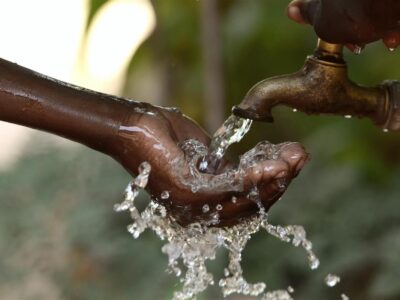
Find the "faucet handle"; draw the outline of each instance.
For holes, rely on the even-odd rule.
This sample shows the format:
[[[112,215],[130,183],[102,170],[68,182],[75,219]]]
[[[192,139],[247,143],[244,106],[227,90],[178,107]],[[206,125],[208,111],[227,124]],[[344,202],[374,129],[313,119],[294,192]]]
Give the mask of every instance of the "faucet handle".
[[[387,88],[388,94],[388,100],[389,98],[388,105],[389,105],[388,112],[387,120],[383,126],[384,130],[400,131],[400,81],[394,80],[387,80],[382,83],[382,86]]]

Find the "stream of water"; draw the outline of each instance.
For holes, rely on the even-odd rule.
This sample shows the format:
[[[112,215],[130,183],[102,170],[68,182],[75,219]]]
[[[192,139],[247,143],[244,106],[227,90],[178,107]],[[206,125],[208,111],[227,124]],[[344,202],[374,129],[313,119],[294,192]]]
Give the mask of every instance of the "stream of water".
[[[248,119],[241,118],[234,115],[231,115],[215,133],[209,146],[208,155],[203,158],[199,166],[200,171],[205,172],[211,173],[215,172],[218,168],[221,160],[224,156],[227,150],[232,144],[240,142],[250,129],[252,124],[252,120]]]
[[[168,256],[168,271],[180,279],[182,286],[180,291],[175,292],[173,299],[178,300],[195,299],[196,295],[204,291],[210,285],[218,284],[224,297],[234,294],[238,294],[257,297],[262,300],[292,300],[295,290],[291,287],[276,291],[266,291],[267,286],[264,282],[250,283],[245,279],[241,265],[242,255],[247,243],[255,233],[262,230],[281,241],[303,249],[307,257],[310,269],[314,270],[318,268],[320,263],[313,250],[312,243],[306,238],[306,232],[302,226],[294,225],[285,226],[273,225],[268,222],[268,216],[261,203],[257,188],[253,189],[249,195],[253,201],[260,204],[259,214],[232,227],[209,227],[218,223],[208,221],[193,223],[186,227],[181,226],[167,215],[167,210],[156,199],[151,201],[141,213],[135,206],[135,200],[140,190],[146,187],[151,170],[151,165],[144,161],[139,168],[139,174],[126,188],[124,201],[114,206],[116,212],[128,211],[133,221],[127,228],[134,238],[138,238],[144,230],[150,229],[156,233],[160,239],[166,242],[162,248],[162,252]],[[203,160],[203,171],[209,168],[211,162],[213,168],[218,165],[231,143],[239,142],[250,128],[252,122],[231,116],[216,133],[208,151],[208,159]],[[239,168],[243,168],[256,160],[277,159],[278,147],[268,142],[261,142],[254,148],[241,156]],[[218,249],[227,249],[229,262],[224,271],[224,276],[216,281],[205,265],[208,260],[215,260]],[[204,152],[198,153],[199,145],[198,141],[189,140],[182,146],[186,153],[193,153],[188,157],[192,166],[197,166],[198,158],[204,156]],[[335,275],[329,274],[324,281],[328,286],[332,287],[339,283],[340,278]],[[161,199],[168,199],[170,194],[166,191],[161,194]],[[219,180],[226,180],[226,184],[231,184],[228,175]],[[204,213],[208,212],[210,208],[206,204],[203,208]],[[343,293],[342,299],[349,299]],[[203,149],[208,149],[203,145]]]

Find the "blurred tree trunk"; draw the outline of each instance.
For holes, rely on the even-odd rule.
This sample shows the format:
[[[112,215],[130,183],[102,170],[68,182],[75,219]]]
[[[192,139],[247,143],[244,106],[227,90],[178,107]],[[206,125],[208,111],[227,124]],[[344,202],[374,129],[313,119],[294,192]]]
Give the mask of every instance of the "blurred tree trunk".
[[[204,75],[204,82],[205,88],[204,99],[206,108],[204,121],[206,127],[210,132],[214,132],[224,121],[225,107],[225,101],[224,80],[222,54],[221,30],[219,17],[218,4],[218,0],[201,0],[202,45],[203,49]]]

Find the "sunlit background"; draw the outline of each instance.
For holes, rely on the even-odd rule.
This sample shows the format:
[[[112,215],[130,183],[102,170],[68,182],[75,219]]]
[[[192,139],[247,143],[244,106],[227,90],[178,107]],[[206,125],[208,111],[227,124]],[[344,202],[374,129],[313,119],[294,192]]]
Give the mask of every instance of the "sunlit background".
[[[266,77],[296,71],[317,43],[312,29],[294,24],[285,17],[284,10],[289,1],[263,0],[38,0],[0,0],[0,57],[56,78],[96,90],[165,106],[177,106],[212,132],[229,114],[230,108],[237,103],[254,83]],[[127,217],[113,212],[112,205],[121,199],[123,190],[130,178],[120,166],[107,157],[68,141],[9,124],[0,123],[0,299],[14,300],[103,299],[168,299],[179,286],[174,278],[166,273],[167,259],[161,253],[161,242],[150,232],[134,241],[126,231]],[[257,235],[250,243],[244,257],[245,272],[251,281],[266,281],[270,289],[294,286],[296,299],[338,299],[343,291],[355,300],[400,300],[400,134],[384,133],[366,120],[308,116],[282,107],[274,111],[275,124],[257,124],[241,144],[234,147],[231,155],[242,153],[261,140],[303,142],[313,159],[282,200],[271,210],[271,222],[304,225],[321,259],[321,269],[310,273],[303,253],[262,234]],[[389,52],[379,43],[374,43],[359,56],[346,52],[352,79],[371,86],[385,79],[400,79],[399,54]],[[339,274],[343,281],[336,289],[328,289],[322,282],[328,272]],[[217,277],[222,275],[225,258],[221,255],[211,266]],[[198,299],[221,299],[218,289],[213,288]]]

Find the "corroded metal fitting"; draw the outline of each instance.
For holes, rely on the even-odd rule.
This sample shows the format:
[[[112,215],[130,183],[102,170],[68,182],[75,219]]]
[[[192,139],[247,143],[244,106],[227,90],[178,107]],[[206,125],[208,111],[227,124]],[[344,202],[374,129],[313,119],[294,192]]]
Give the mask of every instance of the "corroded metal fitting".
[[[400,131],[400,81],[394,80],[388,80],[383,82],[382,86],[386,87],[388,92],[388,105],[389,103],[387,118],[386,122],[383,126],[384,129],[394,131]]]

